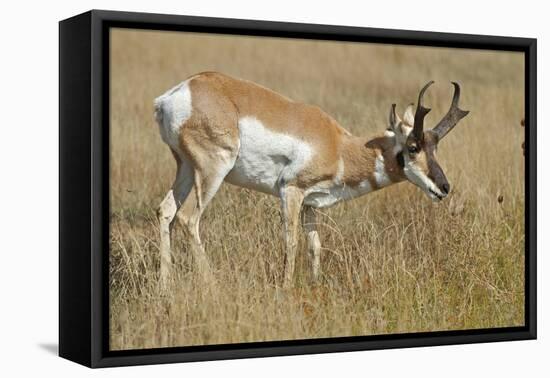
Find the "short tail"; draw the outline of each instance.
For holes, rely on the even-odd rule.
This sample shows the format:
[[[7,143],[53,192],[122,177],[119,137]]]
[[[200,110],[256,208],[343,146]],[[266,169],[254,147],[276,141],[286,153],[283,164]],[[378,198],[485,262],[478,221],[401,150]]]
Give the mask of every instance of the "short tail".
[[[164,115],[163,105],[163,101],[164,99],[162,95],[154,100],[154,114],[155,118],[159,125],[161,125],[163,121]]]

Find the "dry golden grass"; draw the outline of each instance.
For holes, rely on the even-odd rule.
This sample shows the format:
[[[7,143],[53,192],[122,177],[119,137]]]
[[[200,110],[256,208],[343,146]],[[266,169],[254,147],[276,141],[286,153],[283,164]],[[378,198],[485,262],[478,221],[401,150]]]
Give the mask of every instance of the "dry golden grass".
[[[523,55],[512,53],[309,41],[117,30],[111,35],[111,136],[110,345],[111,350],[343,336],[515,326],[524,324],[524,174],[521,147],[523,129],[518,125],[524,113]],[[447,111],[452,91],[449,80],[459,81],[463,88],[462,107],[472,112],[441,144],[438,157],[453,188],[450,197],[436,205],[412,184],[402,183],[320,212],[323,280],[319,286],[310,285],[304,237],[300,242],[294,290],[279,289],[283,265],[283,248],[278,199],[224,184],[204,214],[200,232],[218,284],[209,289],[202,288],[195,276],[192,261],[182,241],[181,230],[176,226],[172,244],[177,270],[171,294],[162,296],[158,290],[159,240],[155,210],[173,181],[176,166],[167,147],[162,143],[152,115],[152,99],[190,75],[211,69],[260,83],[294,99],[318,105],[356,135],[375,135],[384,131],[391,102],[399,103],[401,112],[406,104],[415,100],[420,87],[431,78],[437,81],[425,100],[433,109],[426,122],[432,124]]]

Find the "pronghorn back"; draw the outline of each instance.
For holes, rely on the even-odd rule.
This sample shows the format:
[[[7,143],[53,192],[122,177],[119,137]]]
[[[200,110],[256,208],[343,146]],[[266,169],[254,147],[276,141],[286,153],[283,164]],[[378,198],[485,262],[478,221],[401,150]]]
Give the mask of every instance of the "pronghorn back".
[[[239,152],[233,168],[226,178],[229,183],[275,195],[283,185],[292,184],[304,187],[309,186],[321,179],[329,179],[337,173],[340,139],[349,133],[318,107],[295,102],[273,91],[252,82],[233,78],[219,73],[205,72],[191,77],[159,97],[155,101],[155,112],[162,139],[173,151],[184,159],[189,154],[187,144],[194,141],[185,138],[186,133],[199,134],[203,143],[208,144],[213,154],[219,149],[237,148]],[[224,135],[238,135],[238,138],[216,138]]]

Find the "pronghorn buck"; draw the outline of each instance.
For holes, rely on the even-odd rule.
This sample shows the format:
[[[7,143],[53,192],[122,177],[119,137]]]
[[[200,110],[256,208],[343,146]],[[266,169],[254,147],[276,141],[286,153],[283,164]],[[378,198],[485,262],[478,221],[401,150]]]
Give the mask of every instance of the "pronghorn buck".
[[[212,72],[196,74],[155,99],[155,116],[159,126],[162,139],[170,148],[177,163],[177,171],[175,181],[160,205],[158,212],[160,227],[160,279],[163,284],[169,278],[171,264],[170,237],[174,219],[178,218],[185,231],[196,264],[203,277],[209,277],[211,273],[199,233],[199,224],[201,215],[224,181],[275,196],[280,198],[284,225],[285,258],[283,287],[292,286],[301,211],[302,224],[307,237],[313,280],[317,280],[320,274],[320,256],[321,246],[313,209],[329,207],[339,202],[357,197],[402,181],[407,180],[418,186],[432,199],[438,201],[447,196],[451,188],[435,156],[438,143],[468,112],[459,109],[460,86],[453,82],[454,94],[449,111],[435,127],[424,131],[424,118],[430,110],[422,105],[424,93],[433,81],[425,85],[419,94],[415,112],[411,103],[407,108],[402,119],[397,115],[395,103],[391,106],[387,128],[383,135],[372,139],[353,136],[319,108],[294,101],[257,84]]]

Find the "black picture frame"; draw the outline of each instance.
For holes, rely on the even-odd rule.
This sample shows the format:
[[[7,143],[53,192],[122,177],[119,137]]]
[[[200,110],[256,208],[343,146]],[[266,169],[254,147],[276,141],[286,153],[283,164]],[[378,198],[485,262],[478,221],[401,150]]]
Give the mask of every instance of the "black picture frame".
[[[59,356],[90,367],[100,367],[319,353],[471,343],[536,339],[536,61],[536,39],[319,25],[200,17],[93,10],[59,22],[59,187],[59,243]],[[118,351],[108,351],[108,292],[109,135],[109,31],[111,27],[123,28],[297,38],[496,50],[517,51],[525,53],[525,252],[525,326],[519,327],[316,339]]]

